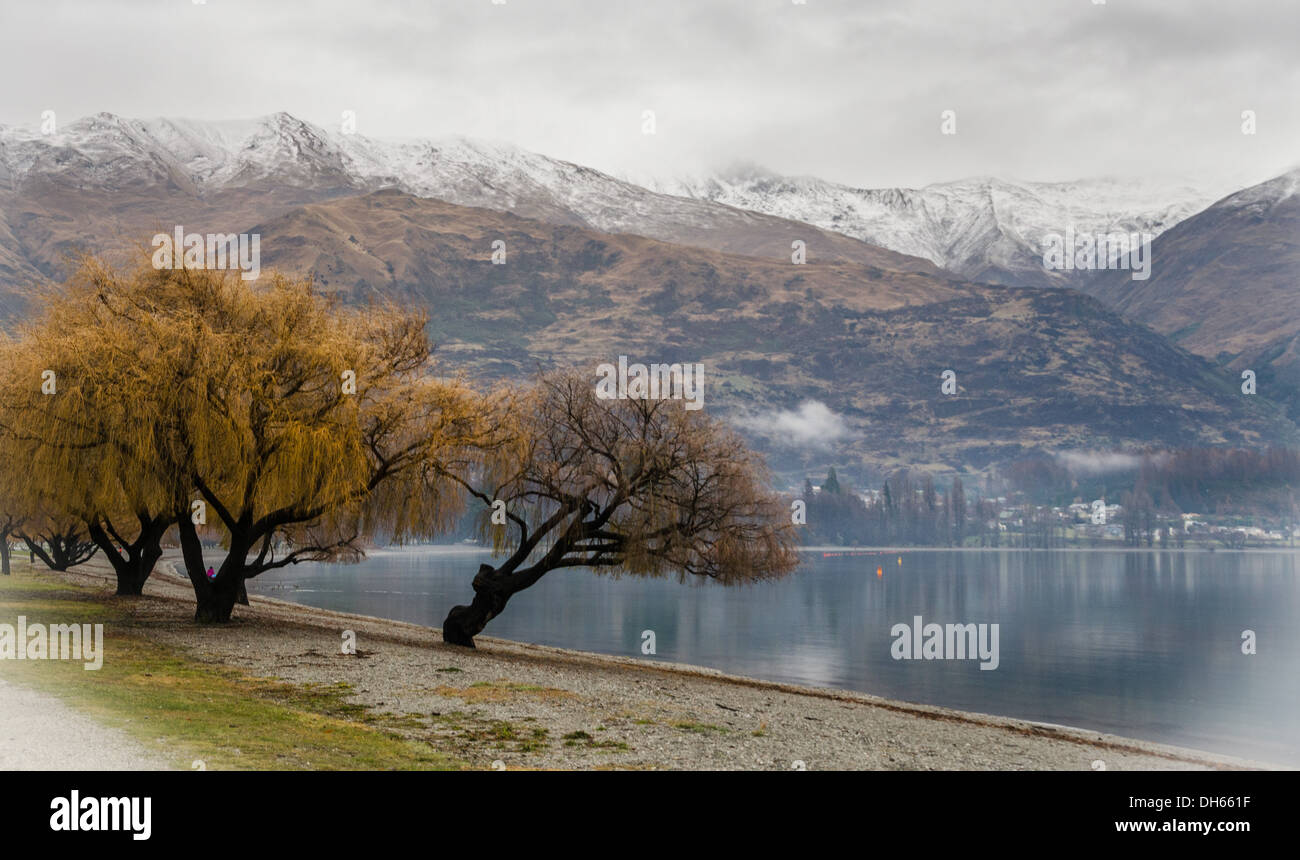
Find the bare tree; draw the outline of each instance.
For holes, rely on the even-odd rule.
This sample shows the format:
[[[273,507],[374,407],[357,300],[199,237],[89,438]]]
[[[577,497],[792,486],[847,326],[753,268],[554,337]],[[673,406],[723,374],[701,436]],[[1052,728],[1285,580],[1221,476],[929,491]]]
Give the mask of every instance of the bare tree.
[[[600,399],[592,380],[573,370],[542,376],[532,389],[496,399],[489,420],[500,434],[495,450],[468,479],[464,470],[447,473],[484,505],[480,526],[506,560],[495,567],[483,563],[473,581],[474,601],[451,609],[442,627],[445,642],[473,648],[473,637],[502,612],[510,598],[554,570],[584,566],[598,572],[657,577],[705,577],[728,585],[780,577],[796,568],[795,531],[787,508],[768,485],[765,467],[734,433],[700,411],[688,411],[680,400]]]

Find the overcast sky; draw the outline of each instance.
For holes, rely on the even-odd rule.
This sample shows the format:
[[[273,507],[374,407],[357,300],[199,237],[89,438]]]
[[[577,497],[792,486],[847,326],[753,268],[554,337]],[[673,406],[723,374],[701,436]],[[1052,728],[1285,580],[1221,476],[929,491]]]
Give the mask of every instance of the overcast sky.
[[[647,0],[475,0],[105,0],[0,2],[0,124],[37,124],[42,110],[55,109],[60,123],[103,110],[134,117],[244,118],[281,110],[337,129],[342,110],[356,110],[359,134],[388,139],[457,134],[510,141],[526,148],[628,176],[688,174],[743,161],[861,186],[916,185],[980,174],[1043,180],[1151,173],[1262,179],[1300,163],[1300,3],[1202,0],[927,0]],[[956,111],[957,134],[939,133],[943,110]],[[1241,134],[1243,110],[1257,112],[1257,134]],[[642,134],[644,110],[655,111],[655,135]]]

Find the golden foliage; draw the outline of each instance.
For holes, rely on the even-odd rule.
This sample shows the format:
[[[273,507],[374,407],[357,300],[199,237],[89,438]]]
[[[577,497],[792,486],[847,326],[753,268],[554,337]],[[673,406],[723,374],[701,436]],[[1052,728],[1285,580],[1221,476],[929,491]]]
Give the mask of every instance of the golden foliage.
[[[306,559],[356,558],[371,537],[399,541],[433,536],[452,525],[469,493],[483,504],[482,532],[510,558],[477,586],[502,595],[528,587],[550,569],[578,566],[642,576],[697,575],[728,583],[782,576],[796,567],[794,529],[759,460],[726,425],[675,400],[600,400],[591,379],[572,369],[544,375],[531,386],[479,395],[460,380],[435,375],[423,316],[388,306],[338,308],[303,281],[268,272],[257,286],[222,271],[155,269],[146,263],[126,272],[87,257],[39,316],[0,344],[0,455],[8,465],[0,485],[0,506],[62,522],[84,520],[101,546],[105,530],[123,547],[133,540],[112,525],[135,520],[155,544],[161,527],[177,522],[202,612],[214,588],[232,602],[238,583],[267,569]],[[202,500],[229,553],[210,589],[189,517],[194,499]],[[224,621],[230,606],[207,615]]]
[[[304,558],[347,557],[367,538],[379,534],[399,540],[433,535],[448,526],[460,510],[461,494],[430,463],[438,458],[467,460],[477,422],[478,398],[461,382],[433,377],[423,317],[386,307],[341,310],[313,291],[310,284],[272,273],[255,286],[230,273],[195,269],[119,271],[88,257],[39,319],[23,327],[18,338],[0,345],[6,370],[0,392],[0,426],[7,454],[28,465],[24,492],[88,520],[145,512],[188,518],[191,499],[202,498],[233,553],[247,553],[262,540],[264,564],[279,548]],[[42,393],[42,372],[53,371],[56,394]]]

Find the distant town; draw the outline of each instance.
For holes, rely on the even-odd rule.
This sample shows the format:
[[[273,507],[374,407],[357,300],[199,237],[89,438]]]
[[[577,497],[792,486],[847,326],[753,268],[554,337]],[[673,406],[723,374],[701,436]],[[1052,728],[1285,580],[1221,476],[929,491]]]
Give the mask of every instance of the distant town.
[[[968,495],[958,478],[948,487],[939,487],[927,476],[917,479],[907,475],[884,482],[880,489],[851,490],[841,483],[832,468],[826,480],[815,486],[810,480],[791,499],[805,504],[796,510],[796,523],[803,528],[805,544],[827,545],[1040,548],[1113,546],[1203,549],[1239,549],[1251,547],[1294,547],[1299,528],[1294,497],[1272,502],[1273,514],[1259,506],[1218,504],[1213,512],[1176,510],[1171,504],[1156,505],[1147,491],[1113,492],[1112,497],[1081,494],[1069,501],[1043,502],[1040,494],[1017,490],[984,496]]]

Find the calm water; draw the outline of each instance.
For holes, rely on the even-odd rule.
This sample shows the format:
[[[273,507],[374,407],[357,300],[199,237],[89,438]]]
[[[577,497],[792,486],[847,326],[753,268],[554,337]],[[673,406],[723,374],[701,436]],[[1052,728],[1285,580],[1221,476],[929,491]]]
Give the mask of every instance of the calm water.
[[[642,630],[655,631],[657,654],[642,658],[679,661],[765,679],[852,689],[904,700],[1069,725],[1300,766],[1300,589],[1296,553],[1180,553],[1108,551],[966,552],[908,551],[833,557],[808,552],[804,566],[786,581],[740,588],[599,577],[584,570],[558,570],[513,600],[486,635],[613,654],[641,656]],[[268,574],[252,585],[255,592],[319,607],[439,626],[452,604],[469,602],[471,579],[483,554],[468,550],[423,548],[376,553],[360,565],[307,564]],[[989,672],[973,660],[894,660],[891,628],[918,615],[925,623],[998,623],[999,667]],[[1242,654],[1242,631],[1250,629],[1257,635],[1257,654]]]

